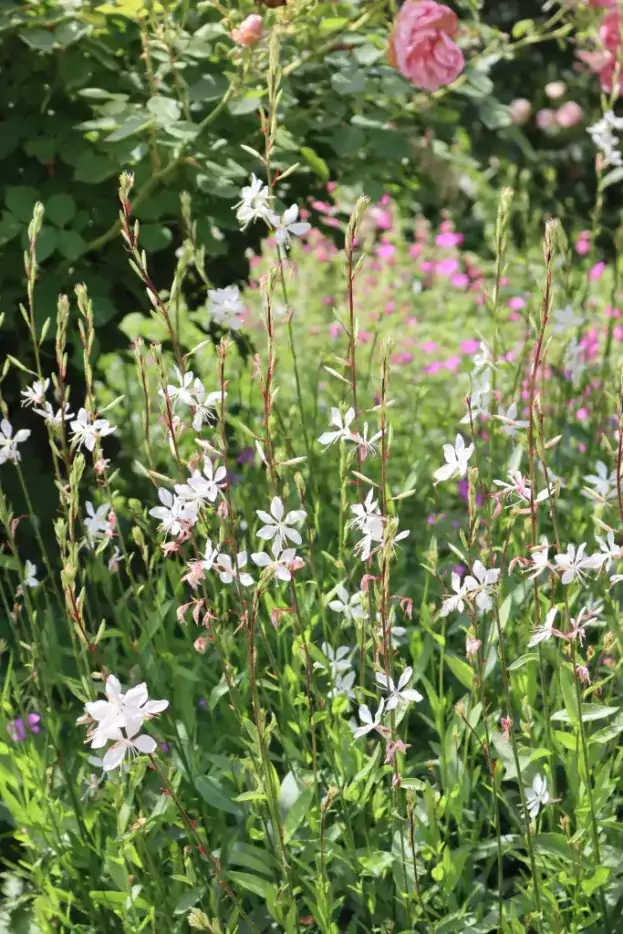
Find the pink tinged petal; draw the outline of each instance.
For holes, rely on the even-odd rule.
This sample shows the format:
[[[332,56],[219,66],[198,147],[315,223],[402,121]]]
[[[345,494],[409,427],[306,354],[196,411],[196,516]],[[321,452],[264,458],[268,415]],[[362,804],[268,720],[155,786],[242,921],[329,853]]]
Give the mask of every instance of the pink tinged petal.
[[[153,737],[144,734],[136,737],[133,741],[132,745],[140,752],[147,755],[151,755],[157,749],[157,744]]]
[[[282,581],[286,581],[286,582],[291,580],[291,573],[288,568],[281,564],[277,564],[275,574],[276,572],[276,577]]]
[[[112,771],[121,765],[125,757],[127,749],[127,743],[122,741],[118,744],[113,745],[107,752],[104,757],[102,765],[104,771]]]

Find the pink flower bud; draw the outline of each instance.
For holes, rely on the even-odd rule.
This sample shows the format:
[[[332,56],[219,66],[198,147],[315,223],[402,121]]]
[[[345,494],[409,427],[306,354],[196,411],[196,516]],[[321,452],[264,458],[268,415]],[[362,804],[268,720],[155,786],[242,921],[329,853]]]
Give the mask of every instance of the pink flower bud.
[[[208,644],[208,639],[205,637],[198,637],[194,643],[194,647],[197,652],[201,654],[205,654]]]
[[[556,124],[556,115],[554,111],[548,108],[539,110],[536,116],[536,122],[538,127],[543,130],[551,129]]]
[[[563,97],[566,91],[566,84],[562,81],[554,81],[548,83],[545,87],[545,95],[551,100],[557,100]]]
[[[262,17],[258,14],[250,14],[238,27],[232,30],[231,37],[236,44],[246,47],[250,47],[256,44],[261,38],[263,27]]]
[[[532,105],[530,101],[524,98],[519,98],[512,101],[509,105],[509,110],[512,121],[518,125],[525,125],[529,119],[532,113]]]

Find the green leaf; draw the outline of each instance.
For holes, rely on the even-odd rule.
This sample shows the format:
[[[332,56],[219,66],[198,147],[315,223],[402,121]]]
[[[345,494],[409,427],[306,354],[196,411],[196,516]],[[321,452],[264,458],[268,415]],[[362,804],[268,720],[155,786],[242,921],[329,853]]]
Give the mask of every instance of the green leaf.
[[[118,142],[126,139],[141,132],[152,124],[152,119],[146,119],[144,115],[140,114],[132,114],[114,131],[106,137],[106,142]]]
[[[312,148],[305,146],[300,148],[300,152],[310,166],[323,180],[328,181],[330,177],[330,170],[325,160],[320,157]]]
[[[249,114],[257,111],[264,92],[252,91],[254,92],[247,92],[245,95],[230,102],[228,106],[230,113],[235,116],[240,116]]]
[[[34,206],[38,199],[38,194],[36,189],[25,186],[11,186],[6,189],[5,198],[5,202],[6,206],[18,221],[27,224],[32,219]]]
[[[469,690],[473,689],[474,675],[472,668],[464,661],[454,656],[447,655],[445,659],[448,666],[457,679]]]
[[[515,671],[523,668],[530,663],[539,661],[539,657],[537,653],[528,653],[521,656],[508,666],[508,671]]]
[[[76,204],[74,200],[70,195],[63,193],[57,193],[45,202],[45,216],[54,224],[60,227],[63,227],[72,220],[76,212]]]
[[[366,90],[366,73],[362,70],[352,67],[344,71],[334,74],[331,78],[331,83],[334,90],[341,95],[346,95],[360,93]]]
[[[605,744],[616,738],[623,730],[623,716],[619,715],[610,725],[596,732],[589,738],[589,742],[592,743]]]
[[[305,788],[287,814],[284,825],[284,837],[285,843],[288,843],[304,819],[312,803],[315,793],[315,785],[313,782],[309,786]]]
[[[201,79],[191,86],[188,91],[190,102],[206,102],[220,99],[223,95],[228,86],[227,79],[222,75],[205,74]]]
[[[171,243],[172,237],[172,233],[169,228],[159,225],[145,225],[140,227],[140,242],[142,247],[149,252],[156,252],[165,248]]]
[[[234,884],[265,899],[268,904],[272,904],[277,898],[277,889],[275,885],[266,880],[250,874],[236,871],[227,871],[227,879]]]
[[[94,151],[93,152],[87,151],[80,156],[75,165],[74,177],[76,181],[91,184],[98,184],[114,175],[119,171],[118,166],[108,158]]]
[[[607,718],[615,713],[619,712],[620,708],[614,707],[608,707],[597,704],[582,704],[581,711],[582,722],[591,722]],[[553,714],[551,718],[552,722],[573,723],[577,724],[578,720],[577,715],[571,714],[566,710],[560,710]]]
[[[86,247],[86,242],[80,234],[72,230],[58,230],[58,251],[69,260],[74,260],[81,256]]]
[[[213,776],[200,776],[196,781],[196,786],[199,793],[206,803],[218,810],[224,811],[239,817],[242,812],[238,804],[232,800],[231,793],[226,789]]]
[[[574,674],[568,665],[563,665],[560,670],[560,681],[564,705],[570,721],[578,722],[578,705],[575,678]]]
[[[147,103],[147,109],[155,118],[158,125],[163,126],[169,123],[177,121],[180,116],[180,105],[173,99],[161,96],[156,96],[149,99]]]

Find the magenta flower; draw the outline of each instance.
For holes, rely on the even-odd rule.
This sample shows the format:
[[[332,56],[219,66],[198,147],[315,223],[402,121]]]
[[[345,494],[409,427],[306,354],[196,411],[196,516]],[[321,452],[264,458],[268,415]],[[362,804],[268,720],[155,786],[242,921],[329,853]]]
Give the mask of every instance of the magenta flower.
[[[20,716],[7,725],[7,730],[9,735],[12,740],[16,742],[21,742],[26,738],[28,730],[34,734],[41,732],[39,724],[41,719],[39,713],[30,713],[26,719],[26,724]]]

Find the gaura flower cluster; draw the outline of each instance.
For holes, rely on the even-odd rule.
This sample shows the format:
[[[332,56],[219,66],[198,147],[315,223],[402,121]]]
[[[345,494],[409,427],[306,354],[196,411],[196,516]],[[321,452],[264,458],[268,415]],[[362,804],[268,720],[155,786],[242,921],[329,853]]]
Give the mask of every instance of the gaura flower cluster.
[[[150,736],[141,732],[144,724],[164,711],[169,705],[168,700],[149,700],[147,687],[144,682],[123,693],[119,681],[113,674],[106,679],[105,691],[107,699],[85,703],[85,713],[77,722],[88,725],[87,739],[92,749],[101,749],[112,743],[106,752],[101,764],[104,771],[111,771],[121,766],[127,754],[134,755],[141,753],[151,756],[157,747],[156,741]]]

